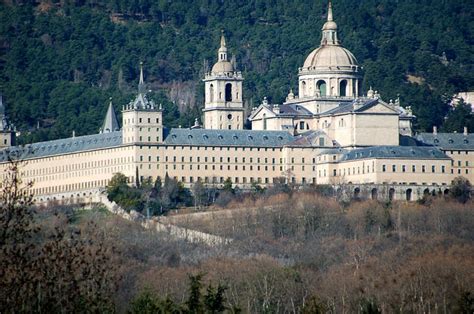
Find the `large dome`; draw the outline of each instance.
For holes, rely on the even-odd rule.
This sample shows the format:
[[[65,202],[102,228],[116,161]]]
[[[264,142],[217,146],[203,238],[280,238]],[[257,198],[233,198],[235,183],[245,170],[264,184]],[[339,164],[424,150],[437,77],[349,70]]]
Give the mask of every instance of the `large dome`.
[[[213,73],[221,73],[234,72],[234,68],[231,62],[230,62],[226,60],[221,60],[214,64],[211,71]]]
[[[310,70],[314,68],[341,67],[347,67],[358,66],[357,60],[353,54],[348,50],[341,46],[335,45],[326,45],[318,48],[314,50],[309,54],[304,63],[303,68]]]

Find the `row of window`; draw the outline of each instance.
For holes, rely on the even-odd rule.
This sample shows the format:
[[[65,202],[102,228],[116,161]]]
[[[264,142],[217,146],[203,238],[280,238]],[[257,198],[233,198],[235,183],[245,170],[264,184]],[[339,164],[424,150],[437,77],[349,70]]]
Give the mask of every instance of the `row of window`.
[[[408,169],[406,165],[402,165],[401,168],[401,172],[407,172],[407,168]],[[393,173],[394,172],[397,172],[397,165],[392,165],[391,169]],[[411,168],[411,172],[416,172],[417,170],[417,169],[416,165],[412,165]],[[425,165],[422,165],[421,168],[421,172],[423,173],[427,172],[425,171],[427,170]],[[431,167],[431,172],[434,173],[436,172],[436,167],[437,166],[433,165]],[[382,165],[382,172],[386,172],[387,171],[387,167],[386,165]],[[446,170],[444,165],[442,165],[441,168],[441,173],[445,173],[445,169]]]
[[[134,124],[135,123],[135,119],[134,118],[124,119],[124,125]],[[160,119],[158,118],[154,119],[150,118],[148,118],[146,119],[147,123],[151,124],[153,120],[154,120],[156,124],[158,124],[160,123]],[[143,123],[144,118],[139,118],[139,123]]]

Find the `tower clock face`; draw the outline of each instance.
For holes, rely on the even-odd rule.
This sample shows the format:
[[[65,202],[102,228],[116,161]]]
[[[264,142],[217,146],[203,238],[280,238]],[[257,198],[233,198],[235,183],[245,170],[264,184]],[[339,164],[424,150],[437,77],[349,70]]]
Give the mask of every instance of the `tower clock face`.
[[[232,114],[228,114],[227,116],[228,120],[232,120]]]

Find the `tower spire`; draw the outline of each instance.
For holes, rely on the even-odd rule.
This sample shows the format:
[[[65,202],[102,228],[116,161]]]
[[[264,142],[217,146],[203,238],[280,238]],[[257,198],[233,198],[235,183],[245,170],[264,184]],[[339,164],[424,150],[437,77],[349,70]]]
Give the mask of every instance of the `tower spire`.
[[[112,101],[112,97],[110,97],[109,100],[109,104],[107,112],[101,129],[101,133],[106,133],[113,132],[119,130],[119,126],[117,118],[114,110]]]
[[[329,0],[328,5],[328,12],[327,21],[333,21],[332,3],[332,2],[333,1]]]
[[[143,62],[140,62],[140,75],[138,87],[139,89],[139,93],[143,94],[144,93],[146,92],[146,87],[144,81],[143,66]]]
[[[221,34],[220,47],[218,51],[218,61],[227,61],[227,53],[226,40],[224,34],[224,30],[221,30]]]
[[[327,45],[338,45],[340,44],[338,39],[337,32],[337,25],[334,20],[333,15],[332,2],[333,1],[329,0],[328,5],[328,7],[327,20],[323,26],[322,31],[322,37],[321,44],[322,46]]]

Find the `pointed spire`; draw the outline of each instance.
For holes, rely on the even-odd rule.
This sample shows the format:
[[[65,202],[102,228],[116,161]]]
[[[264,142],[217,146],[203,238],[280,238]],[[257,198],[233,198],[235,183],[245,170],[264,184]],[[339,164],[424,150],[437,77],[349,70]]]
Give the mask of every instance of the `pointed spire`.
[[[221,45],[221,49],[223,47],[226,47],[226,42],[224,34],[224,30],[221,30],[221,43],[220,41]]]
[[[110,100],[107,112],[101,129],[101,133],[106,133],[113,132],[119,130],[119,126],[118,122],[113,106],[112,102],[112,98],[110,98]]]
[[[332,2],[333,1],[329,0],[328,5],[328,7],[327,20],[323,26],[322,31],[322,36],[321,45],[339,45],[339,42],[337,34],[337,25],[334,20],[333,15]]]
[[[140,75],[138,87],[139,89],[139,93],[143,94],[146,93],[146,87],[144,81],[143,66],[143,62],[140,62]]]
[[[332,2],[333,1],[329,0],[328,7],[328,12],[327,21],[333,21],[333,15],[332,6]]]
[[[226,42],[224,34],[224,30],[221,30],[221,36],[220,47],[218,51],[218,61],[227,61],[227,51]]]

